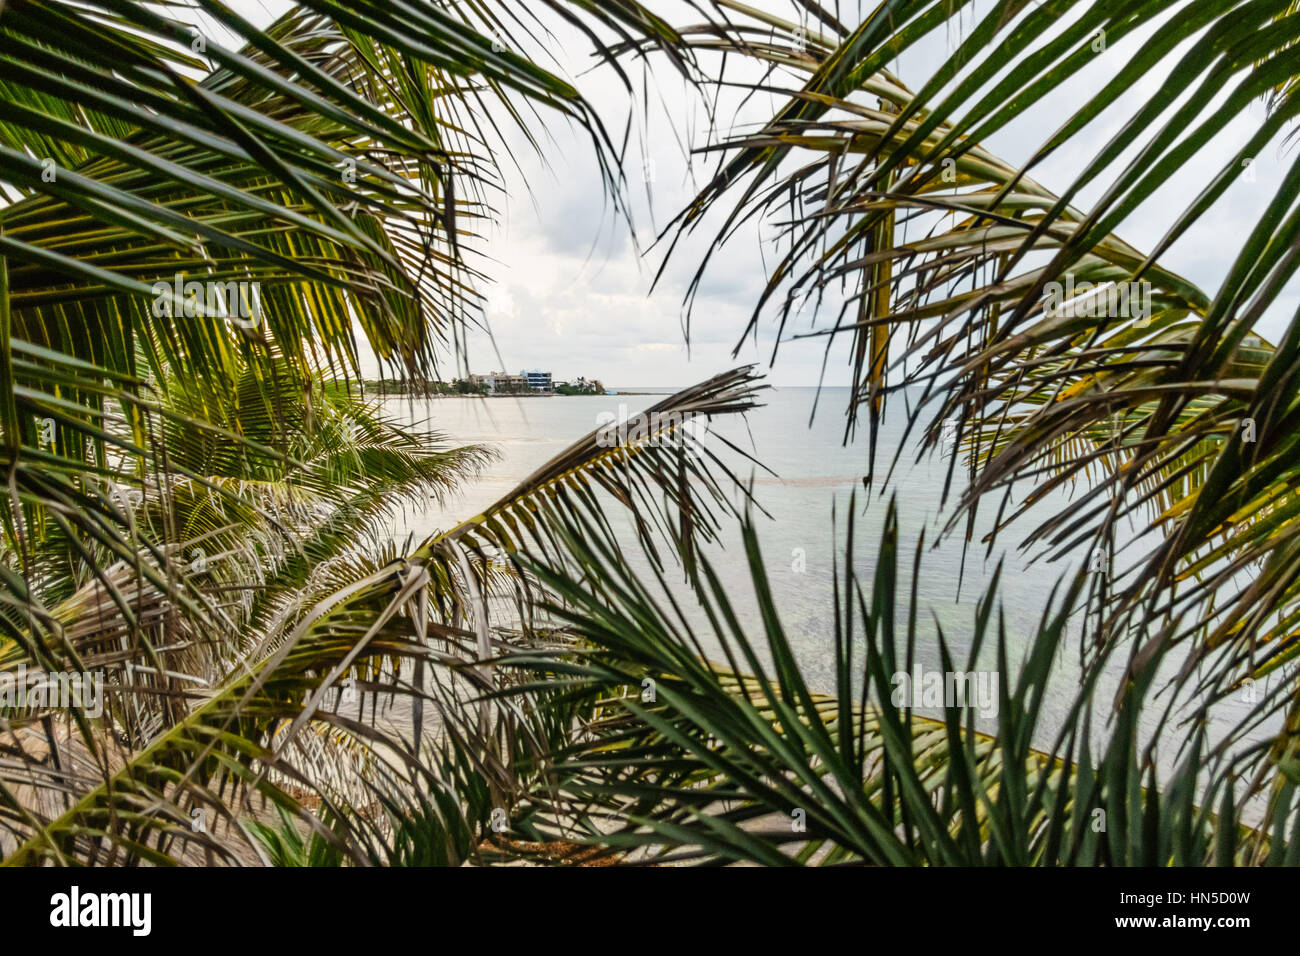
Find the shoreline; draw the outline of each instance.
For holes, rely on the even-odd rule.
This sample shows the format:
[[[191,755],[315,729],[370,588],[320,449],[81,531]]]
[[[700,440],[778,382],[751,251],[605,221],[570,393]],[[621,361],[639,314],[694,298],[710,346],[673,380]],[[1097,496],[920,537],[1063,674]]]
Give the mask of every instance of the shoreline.
[[[510,393],[490,393],[486,394],[468,393],[405,391],[377,391],[365,390],[362,394],[366,397],[390,397],[445,398],[485,398],[492,399],[515,398],[579,398],[669,395],[673,392],[611,391],[571,395],[555,392]]]

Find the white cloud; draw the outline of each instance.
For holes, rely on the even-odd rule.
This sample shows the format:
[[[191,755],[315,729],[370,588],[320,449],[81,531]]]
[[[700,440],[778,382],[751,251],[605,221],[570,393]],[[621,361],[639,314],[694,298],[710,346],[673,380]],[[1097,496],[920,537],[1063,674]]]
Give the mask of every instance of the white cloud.
[[[544,367],[561,379],[585,374],[615,385],[685,385],[742,361],[768,362],[774,345],[775,323],[766,316],[755,337],[739,342],[771,268],[759,250],[759,223],[749,223],[710,264],[693,305],[690,350],[683,344],[683,299],[720,219],[681,241],[652,295],[650,288],[668,239],[641,257],[603,188],[588,134],[545,113],[531,125],[543,146],[540,158],[517,131],[506,138],[520,168],[507,164],[501,223],[488,231],[487,252],[503,289],[490,300],[488,315],[494,338],[472,333],[469,339],[473,369]],[[628,197],[642,250],[653,245],[659,230],[691,199],[718,154],[687,158],[688,149],[708,143],[703,102],[666,64],[659,63],[649,86],[650,115],[637,115],[627,150]],[[1257,157],[1256,184],[1237,183],[1160,261],[1213,294],[1275,191],[1289,160],[1278,139]],[[1043,103],[990,138],[984,145],[1010,162],[1026,162],[1063,121],[1114,78],[1148,34],[1109,40],[1094,70],[1072,79]],[[1253,103],[1178,176],[1121,224],[1119,234],[1144,252],[1158,244],[1188,201],[1239,148],[1261,120],[1263,105]],[[620,142],[631,103],[627,92],[609,70],[591,69],[590,44],[571,28],[559,24],[545,50],[598,109],[614,142]],[[1058,192],[1066,188],[1111,137],[1119,133],[1134,107],[1161,89],[1161,74],[1145,77],[1069,145],[1036,166],[1032,176]],[[979,0],[971,13],[903,55],[891,68],[916,90],[970,33],[992,3]],[[771,379],[778,384],[814,384],[820,376],[825,341],[785,342]],[[735,112],[735,99],[722,98],[722,127],[758,123],[778,105],[777,97],[760,93]],[[1300,298],[1300,287],[1294,279],[1260,325],[1264,335],[1277,339]],[[848,338],[842,338],[827,368],[827,384],[846,384]],[[260,23],[288,5],[281,0],[244,0],[236,5]],[[1076,204],[1086,210],[1121,167],[1113,166],[1081,192]],[[672,23],[695,22],[701,18],[684,3],[660,5]],[[756,0],[757,4],[797,20],[797,5],[777,0]],[[1126,162],[1155,129],[1135,130]],[[794,318],[785,335],[809,329],[808,314]],[[639,83],[643,76],[639,62],[627,60],[628,73]],[[653,183],[642,183],[642,157],[653,171]],[[1186,43],[1169,57],[1167,68],[1188,52]],[[1210,109],[1219,108],[1230,91],[1224,89]],[[840,16],[852,20],[852,4]]]

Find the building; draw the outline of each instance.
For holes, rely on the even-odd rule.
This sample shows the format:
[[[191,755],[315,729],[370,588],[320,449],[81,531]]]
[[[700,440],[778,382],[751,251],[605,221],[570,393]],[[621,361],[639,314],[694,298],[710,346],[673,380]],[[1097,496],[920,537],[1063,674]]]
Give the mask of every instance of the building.
[[[543,371],[536,369],[521,371],[520,375],[526,380],[529,388],[536,391],[544,391],[548,392],[553,391],[552,373],[548,371]]]
[[[471,375],[470,381],[477,385],[485,385],[489,394],[508,394],[529,391],[529,382],[523,375],[511,375],[501,371],[495,371],[485,375]]]
[[[488,394],[515,394],[533,391],[550,393],[554,391],[551,372],[534,369],[522,372],[517,375],[508,374],[503,371],[495,371],[485,375],[471,375],[470,380],[473,384],[485,386]]]

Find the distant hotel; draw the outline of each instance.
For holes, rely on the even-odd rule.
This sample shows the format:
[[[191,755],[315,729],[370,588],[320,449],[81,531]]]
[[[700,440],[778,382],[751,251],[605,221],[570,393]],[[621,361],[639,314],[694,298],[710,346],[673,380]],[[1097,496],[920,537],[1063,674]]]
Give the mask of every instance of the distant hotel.
[[[517,375],[509,374],[502,371],[483,375],[471,375],[470,379],[473,384],[486,386],[489,394],[513,394],[533,392],[550,393],[554,391],[551,372],[534,369],[522,371]]]
[[[529,387],[534,390],[539,391],[553,391],[552,375],[550,371],[533,370],[522,371],[521,374],[527,381]]]

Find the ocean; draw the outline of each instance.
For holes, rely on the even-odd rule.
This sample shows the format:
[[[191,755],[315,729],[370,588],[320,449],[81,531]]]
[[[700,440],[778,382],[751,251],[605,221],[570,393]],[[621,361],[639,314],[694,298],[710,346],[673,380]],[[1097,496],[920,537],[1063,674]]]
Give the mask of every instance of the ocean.
[[[977,603],[989,584],[998,560],[1004,565],[997,599],[1006,624],[1010,673],[999,677],[1011,685],[1056,585],[1074,573],[1087,556],[1079,553],[1052,563],[1019,547],[1028,532],[1068,495],[1049,495],[1033,512],[1001,532],[990,555],[981,539],[995,522],[997,501],[982,505],[967,547],[964,524],[946,537],[939,532],[964,484],[963,467],[956,468],[946,506],[941,502],[949,462],[936,453],[919,456],[919,428],[907,436],[905,407],[898,400],[878,431],[877,483],[869,495],[861,485],[868,468],[868,437],[864,423],[853,441],[845,442],[844,416],[849,388],[784,388],[761,392],[762,406],[741,419],[717,420],[710,427],[761,461],[773,475],[732,454],[727,457],[768,515],[753,513],[775,603],[812,690],[834,692],[832,611],[835,558],[843,562],[845,519],[856,491],[855,572],[869,593],[890,495],[897,500],[900,528],[899,595],[900,633],[905,624],[911,566],[922,530],[926,541],[918,590],[917,660],[926,671],[942,670],[937,635],[941,631],[958,668],[966,669]],[[443,504],[430,500],[421,513],[406,514],[393,530],[396,537],[420,540],[478,513],[567,446],[613,416],[636,415],[672,389],[628,388],[603,396],[576,397],[385,399],[389,412],[405,422],[437,430],[457,442],[494,446],[501,458]],[[762,628],[736,522],[725,523],[722,540],[705,549],[750,634],[761,641]],[[1081,621],[1073,618],[1058,649],[1053,692],[1047,695],[1037,744],[1047,746],[1061,725],[1078,685]],[[1099,691],[1100,722],[1119,680],[1122,654]],[[1246,711],[1229,700],[1216,711],[1214,723],[1224,725]],[[994,632],[990,632],[976,667],[995,669]],[[705,648],[715,647],[700,615],[696,619]],[[898,463],[887,484],[881,479],[901,448]],[[994,720],[981,718],[976,726],[994,730]]]

